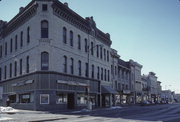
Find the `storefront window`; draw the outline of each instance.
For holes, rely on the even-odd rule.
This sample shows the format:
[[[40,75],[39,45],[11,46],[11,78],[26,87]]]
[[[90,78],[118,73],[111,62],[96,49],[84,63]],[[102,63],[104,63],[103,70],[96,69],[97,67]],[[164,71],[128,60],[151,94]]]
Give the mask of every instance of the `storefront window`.
[[[10,103],[15,103],[16,101],[16,95],[10,95],[9,97]]]
[[[108,106],[110,105],[110,96],[105,96],[105,105]]]
[[[40,104],[49,104],[49,94],[40,94]]]
[[[20,94],[19,98],[20,96],[20,103],[30,103],[30,93],[26,93],[28,94]]]
[[[87,96],[83,94],[78,94],[77,97],[77,104],[87,104]]]
[[[56,103],[59,104],[63,103],[67,103],[67,94],[57,94],[56,97]]]

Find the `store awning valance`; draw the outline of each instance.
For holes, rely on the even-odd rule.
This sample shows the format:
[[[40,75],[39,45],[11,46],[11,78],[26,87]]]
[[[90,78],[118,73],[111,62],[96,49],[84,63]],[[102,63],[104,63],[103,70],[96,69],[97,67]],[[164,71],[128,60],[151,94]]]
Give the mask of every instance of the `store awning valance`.
[[[118,92],[114,90],[114,89],[109,86],[102,85],[101,88],[101,93],[104,94],[118,94]]]

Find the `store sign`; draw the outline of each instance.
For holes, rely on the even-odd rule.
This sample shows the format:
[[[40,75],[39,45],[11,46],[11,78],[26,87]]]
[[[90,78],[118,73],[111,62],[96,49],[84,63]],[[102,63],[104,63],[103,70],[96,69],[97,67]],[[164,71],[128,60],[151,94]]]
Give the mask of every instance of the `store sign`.
[[[0,87],[0,99],[4,98],[3,97],[3,87]]]

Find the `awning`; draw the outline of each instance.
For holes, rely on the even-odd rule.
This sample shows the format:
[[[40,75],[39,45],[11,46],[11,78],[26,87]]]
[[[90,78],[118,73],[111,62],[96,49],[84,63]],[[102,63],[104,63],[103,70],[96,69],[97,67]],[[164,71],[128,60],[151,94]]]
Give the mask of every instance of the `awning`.
[[[109,86],[102,85],[101,88],[101,93],[106,94],[118,94],[118,92],[113,89]]]

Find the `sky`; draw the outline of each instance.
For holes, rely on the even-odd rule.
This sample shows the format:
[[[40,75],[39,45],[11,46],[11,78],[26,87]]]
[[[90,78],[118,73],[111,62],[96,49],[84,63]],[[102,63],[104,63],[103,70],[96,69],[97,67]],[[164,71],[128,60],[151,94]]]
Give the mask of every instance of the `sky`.
[[[79,14],[82,18],[93,16],[97,26],[101,30],[106,33],[110,33],[112,42],[112,48],[116,49],[123,60],[127,61],[131,59],[143,65],[142,74],[147,74],[151,71],[155,72],[158,80],[162,82],[162,88],[167,90],[168,89],[174,90],[178,93],[180,93],[180,28],[180,0],[60,0],[62,3],[67,2],[70,8]],[[31,0],[2,0],[0,3],[0,19],[7,21],[11,20],[19,11],[19,7],[27,5]]]

